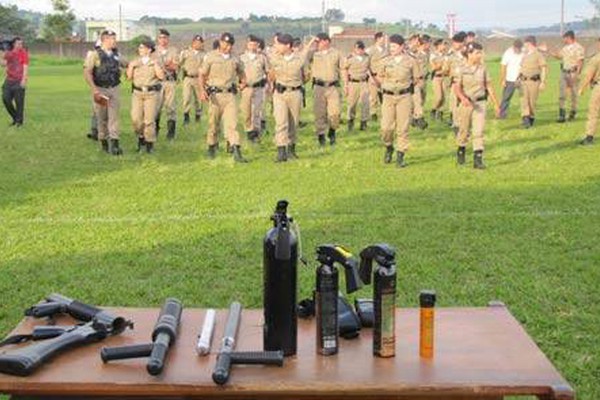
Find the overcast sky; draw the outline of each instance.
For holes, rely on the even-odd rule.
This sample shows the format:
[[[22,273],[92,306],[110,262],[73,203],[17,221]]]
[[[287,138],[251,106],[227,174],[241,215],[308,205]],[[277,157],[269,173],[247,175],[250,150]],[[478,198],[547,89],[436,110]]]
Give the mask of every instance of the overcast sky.
[[[392,22],[407,18],[443,25],[446,19],[446,14],[452,12],[458,14],[459,28],[490,27],[527,27],[551,24],[560,21],[560,0],[389,0],[326,0],[328,8],[340,8],[344,10],[349,21],[361,21],[365,17],[373,17],[379,21]],[[78,17],[114,18],[118,16],[119,4],[122,4],[124,17],[136,19],[144,15],[172,17],[186,17],[197,19],[206,16],[224,17],[222,16],[246,17],[251,13],[260,15],[309,16],[319,16],[321,8],[321,0],[228,0],[208,1],[186,0],[164,1],[120,0],[70,0]],[[587,17],[592,15],[593,10],[588,0],[565,0],[567,21],[576,20],[583,16]],[[38,11],[51,11],[50,0],[0,0],[0,4],[15,4],[20,8]]]

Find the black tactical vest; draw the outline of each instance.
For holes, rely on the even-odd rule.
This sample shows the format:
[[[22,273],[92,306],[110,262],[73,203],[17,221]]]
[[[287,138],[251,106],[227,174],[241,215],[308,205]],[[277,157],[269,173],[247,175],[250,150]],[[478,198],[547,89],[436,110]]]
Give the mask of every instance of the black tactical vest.
[[[103,49],[98,49],[97,51],[100,58],[100,65],[93,68],[93,72],[94,84],[99,87],[106,88],[110,88],[118,86],[121,82],[120,78],[121,78],[120,62],[118,53],[114,50],[111,54],[107,54]]]

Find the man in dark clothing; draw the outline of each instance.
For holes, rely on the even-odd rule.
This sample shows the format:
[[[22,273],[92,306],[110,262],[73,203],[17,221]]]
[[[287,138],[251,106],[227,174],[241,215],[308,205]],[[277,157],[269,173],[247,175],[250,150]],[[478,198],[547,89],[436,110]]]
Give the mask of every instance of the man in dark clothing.
[[[0,62],[6,67],[6,79],[3,85],[3,102],[13,121],[11,125],[19,127],[23,125],[24,119],[25,88],[28,80],[28,74],[29,56],[22,39],[18,37],[13,39],[10,50],[5,53]]]

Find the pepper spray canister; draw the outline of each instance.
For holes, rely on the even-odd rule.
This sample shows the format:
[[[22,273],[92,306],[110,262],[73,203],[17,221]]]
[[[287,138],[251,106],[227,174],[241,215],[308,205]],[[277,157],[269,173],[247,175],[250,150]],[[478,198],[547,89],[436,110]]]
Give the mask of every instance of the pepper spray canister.
[[[373,291],[374,311],[373,352],[375,356],[385,358],[394,357],[396,344],[395,333],[396,292],[397,278],[395,258],[395,250],[390,246],[386,244],[381,244],[365,248],[361,253],[361,258],[360,277],[363,283],[367,285],[371,283],[373,274]],[[375,259],[377,266],[373,272],[373,262]]]
[[[264,323],[263,342],[265,351],[283,351],[285,356],[294,356],[297,351],[297,270],[298,256],[298,238],[292,226],[293,220],[287,215],[288,201],[279,201],[275,213],[271,218],[275,226],[267,232],[264,241],[264,296],[263,300],[264,312]]]
[[[437,298],[435,291],[428,290],[420,292],[420,355],[422,358],[431,359],[434,355],[434,342],[435,306]]]
[[[326,356],[338,354],[340,333],[338,300],[339,294],[339,273],[335,263],[341,264],[345,268],[346,290],[349,295],[363,287],[358,274],[358,261],[349,251],[340,246],[334,245],[324,245],[317,248],[317,259],[320,264],[316,273],[315,310],[317,329],[316,333],[317,353]]]

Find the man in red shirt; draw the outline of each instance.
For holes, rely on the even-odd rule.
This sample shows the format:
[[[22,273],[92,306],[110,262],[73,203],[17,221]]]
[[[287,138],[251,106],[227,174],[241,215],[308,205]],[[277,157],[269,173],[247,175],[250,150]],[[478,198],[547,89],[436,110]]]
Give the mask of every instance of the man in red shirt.
[[[29,56],[22,39],[17,36],[12,42],[11,50],[6,52],[0,63],[6,67],[6,79],[3,86],[3,101],[6,108],[13,120],[12,125],[18,127],[22,125],[23,121],[25,94],[25,89],[28,78],[28,74]]]

